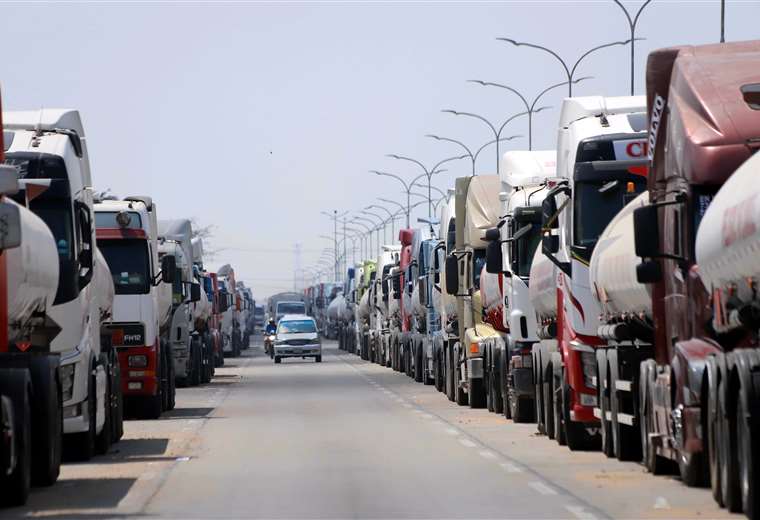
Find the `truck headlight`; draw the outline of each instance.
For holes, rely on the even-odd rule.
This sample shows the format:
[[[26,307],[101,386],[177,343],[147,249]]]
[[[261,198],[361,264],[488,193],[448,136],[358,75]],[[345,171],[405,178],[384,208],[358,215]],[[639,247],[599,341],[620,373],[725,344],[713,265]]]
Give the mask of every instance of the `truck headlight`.
[[[148,364],[148,360],[146,355],[130,355],[128,358],[128,366],[131,368],[145,368]]]
[[[594,352],[580,352],[583,372],[584,384],[588,387],[595,388],[594,379],[597,375],[596,370],[596,357]]]
[[[71,399],[73,395],[74,380],[75,372],[75,363],[64,365],[60,367],[62,395],[62,401],[65,402]]]

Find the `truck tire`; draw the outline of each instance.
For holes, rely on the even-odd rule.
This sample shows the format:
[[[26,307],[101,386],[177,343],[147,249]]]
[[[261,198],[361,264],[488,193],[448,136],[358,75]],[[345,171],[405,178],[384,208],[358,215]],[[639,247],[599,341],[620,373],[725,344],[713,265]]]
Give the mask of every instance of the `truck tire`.
[[[562,365],[560,353],[551,353],[552,366],[552,372],[550,375],[552,382],[552,400],[553,408],[552,412],[553,416],[552,422],[554,430],[554,438],[560,446],[566,445],[564,433],[563,415],[562,382],[563,367]]]
[[[619,379],[619,366],[618,351],[610,350],[607,356],[609,362],[610,378],[610,400],[612,421],[611,422],[613,436],[614,452],[617,459],[621,461],[629,461],[640,460],[642,455],[640,441],[640,437],[634,426],[629,426],[619,421],[618,416],[622,409],[620,397],[617,391],[617,382]]]
[[[736,413],[729,405],[736,397],[735,392],[728,393],[731,388],[729,382],[731,374],[727,373],[725,378],[721,382],[723,389],[720,393],[720,413],[721,421],[720,433],[717,440],[719,445],[721,466],[721,494],[726,508],[731,512],[741,512],[741,495],[739,487],[738,454],[736,443]]]
[[[95,454],[96,430],[96,418],[97,402],[95,392],[96,385],[94,379],[96,377],[91,375],[88,379],[88,396],[86,400],[86,406],[88,407],[89,423],[88,431],[69,435],[68,438],[64,438],[64,445],[69,458],[76,461],[89,461]]]
[[[113,394],[114,406],[112,416],[112,431],[111,435],[113,444],[119,442],[123,436],[124,406],[124,399],[121,387],[121,375],[119,362],[115,351],[112,351],[111,356],[112,383],[111,386]]]
[[[317,355],[316,357],[315,355],[315,362],[317,363],[321,363],[322,361],[322,357],[321,355]]]
[[[739,419],[737,426],[737,442],[739,466],[739,481],[741,492],[742,510],[749,519],[756,519],[760,513],[760,491],[755,474],[758,470],[760,459],[759,447],[757,446],[758,438],[758,432],[755,423],[756,417],[751,416],[751,403],[756,403],[758,398],[757,389],[757,376],[753,373],[748,373],[743,381],[747,386],[743,384],[739,390],[740,394],[737,404],[737,411],[736,415]],[[749,358],[751,353],[742,353]],[[751,362],[750,371],[753,364]]]
[[[493,366],[495,367],[493,371],[492,391],[493,395],[493,411],[497,414],[503,414],[505,405],[504,395],[502,381],[504,381],[506,372],[504,362],[503,364],[501,352],[499,349],[495,349],[492,354],[493,356]]]
[[[537,426],[537,432],[540,434],[546,434],[544,408],[543,381],[543,368],[541,365],[540,353],[535,345],[532,351],[532,359],[534,375],[534,382],[535,402]]]
[[[456,395],[454,390],[455,386],[453,379],[454,378],[453,369],[453,365],[452,356],[449,348],[446,346],[445,353],[445,357],[446,369],[445,378],[446,394],[449,401],[454,402],[456,401]]]
[[[706,363],[707,387],[707,431],[706,447],[708,455],[710,476],[711,491],[716,502],[722,507],[724,506],[721,493],[719,452],[717,440],[719,434],[718,393],[719,382],[725,366],[725,359],[723,353],[716,356],[708,358]]]
[[[486,406],[486,393],[485,382],[483,378],[468,378],[469,403],[469,407],[474,409],[485,408]]]
[[[15,450],[17,455],[16,466],[10,475],[0,475],[0,488],[3,492],[0,496],[0,503],[4,506],[20,506],[26,503],[30,492],[32,467],[32,416],[31,401],[32,384],[29,372],[24,369],[4,369],[0,378],[0,393],[8,396],[12,402]]]
[[[571,451],[589,450],[598,449],[599,436],[591,434],[584,423],[572,421],[570,417],[570,395],[571,390],[563,369],[562,376],[562,404],[563,422],[564,426],[563,431],[565,438],[566,444]]]
[[[168,409],[169,411],[173,410],[176,406],[176,382],[174,365],[173,358],[173,353],[171,349],[167,349],[167,355],[168,361],[167,365],[168,379]]]
[[[553,401],[554,393],[552,372],[553,374],[553,368],[550,363],[543,372],[542,379],[542,391],[544,408],[545,428],[545,432],[548,438],[552,440],[555,438],[554,415],[554,405]]]
[[[202,376],[202,356],[200,339],[196,336],[191,342],[191,369],[190,386],[197,386],[201,384]]]
[[[281,363],[281,359],[280,356],[274,356],[274,362],[275,364],[279,364]]]
[[[111,420],[112,422],[111,403],[111,384],[110,377],[106,377],[106,384],[104,409],[105,419],[101,432],[95,436],[95,454],[102,455],[107,453],[112,443],[111,437],[112,429]]]
[[[155,395],[142,398],[140,402],[140,418],[150,420],[158,419],[161,415],[163,410],[163,400],[162,395],[160,392]]]
[[[160,344],[161,351],[157,357],[159,361],[159,365],[158,369],[159,377],[158,391],[157,393],[160,397],[162,411],[165,411],[169,409],[169,375],[168,371],[169,359],[167,353],[169,349],[166,343],[162,341]],[[184,382],[184,378],[178,377],[179,381],[175,381],[175,385],[183,386]]]
[[[422,362],[422,345],[417,343],[416,350],[414,372],[414,378],[415,382],[421,383],[425,379],[424,372],[424,368]]]
[[[441,360],[440,351],[438,356],[434,356],[434,364],[433,362],[434,370],[434,379],[435,387],[438,392],[443,392],[444,388],[443,369]]]
[[[602,448],[602,452],[606,457],[611,458],[615,455],[614,439],[612,428],[612,423],[606,419],[607,412],[612,413],[609,394],[611,387],[609,378],[610,372],[606,352],[603,348],[596,351],[597,367],[597,400],[600,410],[600,429]]]
[[[62,398],[58,373],[59,362],[57,358],[46,356],[33,357],[31,361],[30,374],[34,391],[33,409],[31,417],[32,423],[32,442],[35,448],[32,455],[32,484],[36,486],[48,486],[54,484],[59,475],[62,451],[63,422],[62,415]]]

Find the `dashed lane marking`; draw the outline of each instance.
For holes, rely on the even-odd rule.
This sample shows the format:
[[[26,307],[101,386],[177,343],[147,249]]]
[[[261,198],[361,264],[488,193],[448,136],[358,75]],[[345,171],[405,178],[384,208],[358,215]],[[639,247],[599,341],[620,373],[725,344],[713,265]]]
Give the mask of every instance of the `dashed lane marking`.
[[[459,431],[453,428],[446,428],[446,433],[453,436],[457,436],[461,433]]]
[[[486,450],[482,450],[478,452],[480,456],[487,459],[492,459],[490,460],[497,458],[496,454],[490,451]]]
[[[505,463],[500,463],[500,467],[501,467],[506,471],[509,473],[522,473],[523,471],[520,467],[512,463],[504,462]]]
[[[571,505],[565,505],[565,508],[579,520],[595,520],[598,518],[591,513],[585,510],[585,508],[581,506]]]
[[[556,495],[557,491],[551,487],[539,481],[528,482],[529,486],[539,493],[546,496],[551,495]]]
[[[475,443],[468,439],[459,439],[460,444],[468,448],[473,448],[477,446]]]

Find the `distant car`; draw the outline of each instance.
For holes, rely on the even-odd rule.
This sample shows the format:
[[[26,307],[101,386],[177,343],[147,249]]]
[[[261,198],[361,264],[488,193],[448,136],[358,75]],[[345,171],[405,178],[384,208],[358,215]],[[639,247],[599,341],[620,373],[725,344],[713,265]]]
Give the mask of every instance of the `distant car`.
[[[305,315],[285,315],[280,320],[277,327],[276,337],[273,345],[274,351],[273,359],[275,363],[280,363],[282,358],[289,357],[299,357],[303,358],[314,357],[316,362],[320,363],[322,359],[321,343],[315,319]]]

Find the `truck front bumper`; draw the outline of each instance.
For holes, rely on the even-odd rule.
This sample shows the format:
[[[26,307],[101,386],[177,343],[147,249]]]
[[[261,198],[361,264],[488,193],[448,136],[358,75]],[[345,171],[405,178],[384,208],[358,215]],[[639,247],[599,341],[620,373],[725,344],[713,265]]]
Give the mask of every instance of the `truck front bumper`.
[[[157,366],[157,352],[155,347],[149,346],[131,346],[118,348],[118,355],[122,378],[122,392],[124,396],[153,396],[158,393],[160,376]],[[143,359],[143,356],[146,360],[145,366],[137,366],[143,364],[136,361]]]

